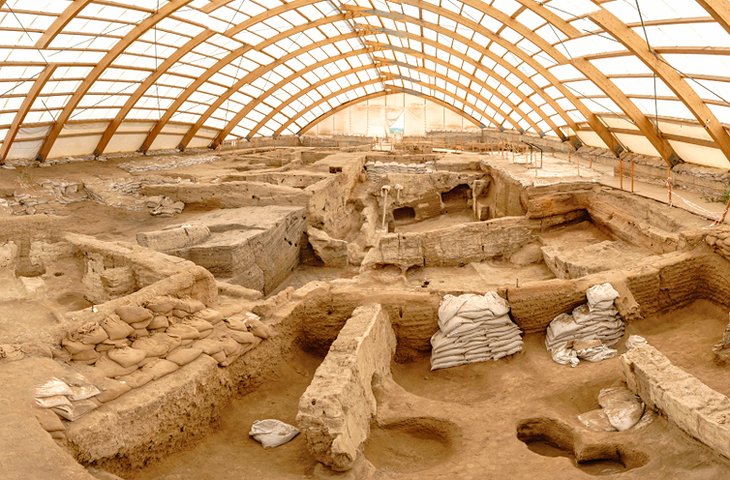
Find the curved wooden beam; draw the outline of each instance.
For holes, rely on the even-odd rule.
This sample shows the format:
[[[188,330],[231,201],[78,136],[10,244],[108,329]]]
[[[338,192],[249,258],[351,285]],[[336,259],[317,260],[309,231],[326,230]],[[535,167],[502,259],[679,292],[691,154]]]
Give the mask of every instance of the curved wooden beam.
[[[39,49],[43,49],[47,48],[68,23],[82,10],[94,0],[74,0],[56,19],[41,37],[35,45],[35,48]]]
[[[730,3],[726,0],[696,0],[698,4],[704,8],[713,18],[716,21],[730,34]]]
[[[206,29],[170,55],[156,70],[145,79],[130,97],[109,125],[102,136],[95,150],[95,156],[101,155],[125,118],[149,88],[153,86],[157,80],[165,74],[176,64],[178,60],[213,36],[216,32]],[[270,9],[229,28],[223,35],[231,37],[250,27],[287,11],[314,3],[314,0],[295,0],[295,1]],[[205,6],[203,10],[208,7],[212,7],[212,3]]]
[[[670,164],[682,161],[667,140],[660,135],[650,121],[628,97],[622,92],[600,71],[587,61],[579,59],[568,60],[557,48],[547,42],[539,35],[503,12],[478,0],[463,0],[464,3],[476,8],[481,8],[483,12],[506,25],[531,42],[551,57],[559,64],[571,64],[607,95],[639,128],[663,158]],[[420,5],[461,24],[488,37],[524,60],[524,52],[518,48],[510,48],[511,44],[475,22],[440,7],[436,7],[414,0],[402,0],[403,3],[416,4]],[[554,25],[570,38],[576,38],[583,35],[576,28],[566,22],[539,3],[527,0],[519,0],[521,4]],[[562,83],[555,79],[554,85],[567,90]],[[600,121],[594,113],[590,112],[596,119],[600,124]],[[617,155],[620,151],[613,150]]]
[[[375,92],[349,101],[337,106],[314,120],[300,130],[297,135],[303,135],[312,128],[323,121],[341,111],[351,106],[373,99],[396,94],[403,93],[421,97],[426,99],[452,111],[458,115],[473,123],[476,127],[484,128],[484,126],[475,119],[459,109],[447,103],[440,99],[418,92],[408,89],[397,87],[393,87],[388,91]]]
[[[730,136],[725,128],[712,111],[696,92],[685,80],[682,75],[656,53],[651,51],[645,40],[607,10],[602,9],[590,13],[589,17],[633,53],[665,83],[693,114],[700,124],[703,125],[726,157],[730,162]]]
[[[417,0],[401,0],[401,3],[412,5],[437,14],[463,25],[493,41],[512,53],[539,73],[571,103],[575,106],[586,119],[588,123],[606,145],[617,155],[624,150],[619,141],[592,111],[591,111],[566,87],[547,69],[529,54],[480,24],[444,8]],[[383,17],[424,27],[454,39],[477,50],[493,59],[497,56],[490,50],[478,45],[471,39],[430,22],[403,14],[370,9],[358,9],[351,9],[351,15],[366,17],[370,15]],[[539,36],[520,23],[495,8],[480,1],[465,0],[461,3],[469,4],[513,29],[539,47],[558,62],[569,63],[563,55]],[[519,70],[513,67],[511,71]]]
[[[4,163],[17,134],[32,106],[44,87],[51,77],[58,66],[50,63],[38,76],[20,106],[0,148],[0,164]]]
[[[382,79],[376,79],[349,85],[344,88],[334,92],[314,102],[290,118],[276,130],[272,136],[275,138],[280,136],[283,131],[287,129],[290,125],[294,123],[306,113],[346,92],[362,87],[378,83],[382,83]],[[428,88],[432,90],[438,91],[448,97],[449,97],[470,107],[476,111],[480,111],[477,107],[466,100],[457,97],[452,93],[447,90],[437,86],[428,84]],[[430,98],[435,98],[422,92],[418,92],[393,85],[386,85],[386,91],[395,89],[404,90],[408,90],[421,97],[426,96]],[[495,127],[500,128],[500,126],[495,120],[485,116],[493,123]],[[467,115],[464,111],[461,116]],[[484,126],[483,125],[477,121],[480,126]],[[397,75],[393,78],[399,78]]]
[[[578,127],[564,110],[549,96],[545,94],[539,86],[522,72],[511,65],[502,58],[494,55],[494,60],[520,79],[536,93],[543,97],[546,101],[566,123],[573,131],[579,131]],[[432,46],[459,58],[464,61],[472,64],[505,85],[511,85],[506,79],[493,70],[485,67],[466,55],[452,48],[439,44],[439,42],[408,33],[402,33],[402,35]],[[240,121],[257,106],[258,102],[262,100],[270,94],[266,93],[254,102],[250,103],[233,117],[212,143],[210,147],[214,148],[223,143],[225,138]],[[220,105],[227,98],[244,85],[239,82],[220,96],[216,102]],[[514,93],[521,97],[539,114],[543,111],[519,89],[513,88]],[[193,135],[212,114],[214,110],[209,109],[196,123]],[[564,138],[558,127],[543,113],[542,116],[551,127],[557,130],[558,135],[562,140]],[[332,43],[341,40],[340,36],[331,38]],[[256,70],[256,78],[262,74]],[[310,67],[306,68],[302,73],[309,71]],[[371,46],[376,45],[371,42],[367,42]],[[272,65],[272,69],[278,65]]]
[[[389,89],[378,92],[370,93],[341,104],[337,106],[328,112],[324,113],[310,122],[304,127],[297,132],[297,135],[303,135],[310,130],[316,125],[326,120],[333,115],[347,108],[372,99],[405,93],[426,99],[442,107],[447,108],[456,114],[472,123],[479,128],[484,128],[484,125],[470,115],[448,103],[445,102],[439,98],[433,97],[407,88],[395,87],[390,87]]]
[[[643,112],[604,74],[588,60],[584,58],[574,58],[570,60],[566,59],[556,48],[552,47],[555,52],[560,56],[561,63],[570,63],[607,95],[627,116],[639,129],[666,162],[672,166],[682,162],[682,160],[668,141],[660,132],[658,126],[653,124]],[[570,38],[579,38],[585,35],[570,24],[541,4],[530,0],[515,0],[550,23]],[[515,31],[524,35],[529,29],[523,28]],[[541,39],[539,43],[535,44],[541,47],[548,43]],[[533,38],[525,37],[532,41]]]
[[[94,153],[97,157],[103,154],[106,148],[119,127],[130,112],[141,98],[157,81],[163,75],[176,63],[184,56],[196,47],[213,36],[216,32],[209,30],[204,30],[164,60],[157,69],[142,82],[128,99],[112,121],[108,125],[95,149]]]
[[[341,72],[339,74],[322,79],[315,83],[291,96],[284,102],[274,109],[253,128],[249,132],[246,137],[251,139],[271,119],[284,108],[301,97],[329,82],[347,75],[359,69]],[[474,96],[497,111],[508,122],[517,130],[523,132],[522,127],[513,119],[497,106],[480,94],[473,92],[469,92]],[[413,67],[406,67],[417,71],[421,71],[441,79],[445,82],[460,88],[464,88],[464,86],[449,77],[439,73]],[[495,91],[497,95],[516,111],[521,113],[521,117],[528,121],[535,130],[539,132],[539,127],[505,97]],[[499,123],[492,117],[485,115],[492,123],[497,124]],[[413,79],[414,83],[424,84],[424,82],[417,81]],[[297,74],[288,80],[291,81]],[[380,66],[384,63],[381,59]],[[462,101],[466,102],[466,98]]]
[[[140,152],[147,152],[156,138],[162,131],[164,127],[170,120],[186,100],[192,95],[208,80],[219,71],[250,50],[260,50],[287,38],[310,29],[340,21],[345,20],[345,16],[341,14],[333,16],[321,18],[313,22],[306,23],[281,32],[257,45],[245,45],[231,52],[206,70],[206,72],[190,84],[177,98],[165,112],[161,118],[154,126],[147,136],[140,148]]]
[[[194,125],[186,132],[178,148],[184,150],[207,120],[231,96],[245,85],[264,75],[269,71],[285,63],[291,59],[317,48],[351,38],[359,38],[355,31],[327,39],[321,40],[289,53],[270,64],[261,66],[236,82],[225,92],[220,95],[198,119]],[[221,132],[225,132],[222,138],[220,132],[211,144],[211,148],[217,148],[235,126],[239,122],[258,105],[258,102],[249,102],[242,110],[235,114],[233,118]],[[334,60],[368,53],[368,49],[360,49],[330,58]],[[305,70],[297,72],[297,76],[303,74],[313,68],[309,66]],[[312,65],[321,65],[329,63],[329,58]],[[267,96],[265,93],[262,97]]]
[[[135,27],[104,56],[79,86],[74,94],[68,101],[56,121],[51,128],[37,155],[38,160],[42,161],[46,159],[63,128],[80,102],[96,81],[106,70],[128,47],[159,22],[181,7],[186,5],[194,0],[169,0],[160,10],[146,18]]]

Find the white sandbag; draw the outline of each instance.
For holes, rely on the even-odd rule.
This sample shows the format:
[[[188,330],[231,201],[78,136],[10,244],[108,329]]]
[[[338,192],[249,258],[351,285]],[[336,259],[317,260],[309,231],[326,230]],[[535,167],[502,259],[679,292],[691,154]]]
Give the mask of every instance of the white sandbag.
[[[624,431],[629,429],[638,423],[644,413],[645,405],[638,397],[625,387],[615,387],[613,388],[605,388],[601,390],[598,396],[598,402],[605,412],[612,426],[619,431]]]
[[[570,365],[571,367],[575,367],[579,364],[579,360],[575,351],[571,349],[562,348],[558,348],[551,352],[552,359],[557,363],[564,365]]]
[[[85,384],[87,385],[73,386],[71,388],[72,392],[68,398],[73,402],[84,400],[95,397],[101,393],[99,388],[92,384]]]
[[[445,295],[442,300],[438,310],[439,323],[448,321],[456,315],[463,304],[467,301],[467,297],[456,297],[452,295]]]
[[[34,391],[36,398],[45,398],[66,395],[70,395],[73,393],[71,387],[64,381],[54,377],[42,385],[36,387]]]
[[[636,347],[639,346],[647,344],[647,340],[643,337],[638,335],[630,335],[625,344],[627,349],[631,349]]]
[[[472,319],[483,318],[493,318],[500,317],[507,314],[510,310],[507,302],[495,292],[487,292],[484,296],[474,295],[464,295],[468,299],[461,307],[458,314],[463,317]]]
[[[263,448],[273,448],[289,442],[299,434],[299,430],[295,427],[275,419],[256,420],[252,426],[249,434],[253,439],[262,444]]]
[[[57,395],[48,397],[38,398],[35,399],[35,404],[42,408],[51,408],[59,406],[71,406],[71,401],[64,395]]]
[[[600,346],[591,348],[583,350],[576,350],[578,357],[585,360],[596,363],[601,361],[615,357],[618,353],[617,350],[611,348],[604,344]]]
[[[99,404],[92,400],[82,400],[82,401],[71,403],[73,404],[53,407],[52,410],[60,416],[72,422],[89,412],[99,407]]]
[[[619,296],[619,294],[610,283],[605,283],[592,286],[585,292],[589,307],[601,307],[607,304],[612,304]]]

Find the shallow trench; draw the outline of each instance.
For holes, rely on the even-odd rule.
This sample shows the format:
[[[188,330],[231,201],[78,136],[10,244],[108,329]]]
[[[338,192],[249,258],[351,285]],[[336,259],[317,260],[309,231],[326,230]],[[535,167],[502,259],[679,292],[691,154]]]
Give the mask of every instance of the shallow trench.
[[[381,392],[378,397],[382,411],[372,425],[371,436],[364,448],[365,456],[385,478],[468,478],[477,472],[489,476],[511,471],[514,478],[530,478],[538,470],[544,478],[585,478],[580,475],[618,475],[628,478],[647,478],[670,462],[672,471],[682,473],[684,478],[721,478],[730,472],[730,464],[695,442],[688,441],[684,434],[660,417],[647,428],[634,432],[600,434],[583,429],[575,416],[598,407],[596,398],[600,389],[622,382],[618,358],[573,369],[553,363],[544,347],[542,334],[527,334],[523,352],[508,359],[431,372],[427,354],[410,354],[391,364],[396,387]],[[308,452],[302,435],[278,449],[264,450],[246,435],[253,420],[272,417],[294,424],[299,397],[308,385],[324,354],[327,339],[321,337],[308,344],[305,325],[298,342],[259,387],[224,407],[216,429],[190,448],[174,453],[142,470],[118,472],[130,480],[201,478],[232,478],[291,479],[308,477],[314,473],[316,462]],[[723,308],[701,300],[679,310],[678,327],[686,336],[703,325],[693,321],[709,311],[719,315]],[[644,331],[654,336],[649,339],[657,344],[673,341],[673,329],[666,325],[658,328],[667,318],[660,314],[644,320]],[[433,306],[427,294],[420,303],[409,297],[389,307],[427,312]],[[686,356],[705,347],[704,340],[685,344]],[[408,343],[427,341],[430,335],[423,333],[410,338],[401,336],[398,341]],[[325,319],[309,318],[316,325]],[[331,320],[334,312],[322,315]]]

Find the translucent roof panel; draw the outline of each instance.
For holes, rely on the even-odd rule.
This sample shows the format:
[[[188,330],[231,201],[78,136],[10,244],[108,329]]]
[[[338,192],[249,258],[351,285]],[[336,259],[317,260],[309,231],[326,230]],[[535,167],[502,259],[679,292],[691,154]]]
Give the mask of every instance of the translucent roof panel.
[[[57,0],[0,0],[0,162],[20,151],[43,159],[67,154],[55,148],[58,138],[83,135],[85,124],[96,148],[88,153],[103,154],[109,147],[148,151],[161,136],[177,135],[178,148],[185,149],[196,136],[208,140],[213,148],[229,138],[299,134],[313,122],[360,100],[401,92],[425,97],[460,112],[465,118],[482,126],[555,137],[566,142],[574,135],[618,152],[627,145],[649,145],[643,153],[660,154],[668,161],[707,162],[686,154],[700,149],[672,147],[682,143],[714,148],[720,153],[712,158],[730,158],[730,16],[725,0],[617,0],[426,0],[351,0],[344,2],[309,0]],[[35,137],[35,147],[11,148],[22,128],[45,133],[42,141]],[[628,135],[644,136],[644,141],[621,142]]]

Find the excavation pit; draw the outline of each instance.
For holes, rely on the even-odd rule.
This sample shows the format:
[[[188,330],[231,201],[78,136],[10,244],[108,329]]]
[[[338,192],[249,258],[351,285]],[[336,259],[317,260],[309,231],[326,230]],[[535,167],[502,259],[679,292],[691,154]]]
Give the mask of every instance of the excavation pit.
[[[706,243],[707,222],[690,214],[580,178],[535,177],[535,171],[488,155],[456,154],[392,158],[374,155],[365,173],[366,154],[339,151],[299,164],[299,152],[265,153],[207,161],[205,173],[178,160],[152,162],[186,178],[178,182],[166,173],[145,184],[133,179],[110,181],[110,185],[132,185],[120,206],[160,195],[185,205],[183,212],[161,219],[142,212],[120,215],[120,227],[107,228],[106,236],[123,242],[111,243],[67,231],[83,205],[84,215],[124,209],[84,201],[70,208],[54,206],[60,213],[69,211],[52,238],[32,236],[28,258],[3,271],[12,283],[44,281],[53,294],[32,300],[38,308],[51,302],[60,320],[40,310],[20,324],[13,320],[22,303],[1,303],[0,316],[15,328],[0,344],[27,330],[50,332],[43,340],[8,351],[19,363],[0,359],[0,375],[13,389],[14,417],[47,451],[66,455],[48,468],[93,466],[128,479],[223,478],[299,479],[331,473],[306,432],[277,449],[266,450],[246,436],[253,421],[270,417],[305,428],[297,419],[301,401],[352,315],[365,305],[382,305],[394,333],[393,358],[380,352],[386,345],[376,340],[356,362],[380,367],[374,374],[358,367],[357,392],[372,392],[372,402],[358,405],[360,430],[346,462],[330,462],[337,470],[410,479],[514,476],[518,478],[594,475],[651,476],[670,458],[672,473],[687,479],[722,478],[730,471],[730,464],[712,448],[686,438],[671,416],[658,416],[646,427],[625,432],[587,432],[576,417],[597,408],[598,391],[625,381],[619,357],[572,368],[554,363],[544,344],[546,328],[555,317],[585,303],[589,286],[609,282],[621,293],[616,305],[628,331],[615,348],[623,355],[628,334],[640,334],[688,372],[726,396],[727,372],[712,362],[711,347],[719,341],[726,323],[730,287],[722,234]],[[95,354],[66,337],[88,322],[101,322],[121,305],[144,308],[159,296],[199,301],[214,324],[209,338],[192,338],[181,350],[141,361],[156,366],[152,380],[143,374],[152,367],[103,380],[95,375]],[[522,331],[523,350],[503,359],[431,371],[432,337],[438,329],[438,309],[445,296],[493,291],[510,303],[510,319]],[[125,392],[48,434],[33,417],[33,387],[70,370]],[[135,344],[137,336],[167,334],[159,317],[151,330],[140,324],[121,343]],[[175,308],[166,321],[209,328],[191,313]],[[338,390],[350,363],[342,361],[324,392]],[[543,430],[522,426],[515,437],[515,425],[541,414]],[[102,226],[77,222],[77,230],[100,231]],[[264,326],[245,324],[248,314],[260,316]],[[109,342],[94,350],[102,356],[118,346]],[[12,232],[2,242],[19,242],[27,237]],[[66,345],[83,351],[63,356]],[[89,178],[93,192],[108,194]],[[166,363],[168,354],[183,365]],[[37,232],[52,230],[39,223]],[[224,341],[229,350],[215,351]]]

